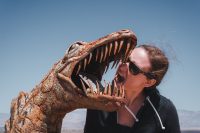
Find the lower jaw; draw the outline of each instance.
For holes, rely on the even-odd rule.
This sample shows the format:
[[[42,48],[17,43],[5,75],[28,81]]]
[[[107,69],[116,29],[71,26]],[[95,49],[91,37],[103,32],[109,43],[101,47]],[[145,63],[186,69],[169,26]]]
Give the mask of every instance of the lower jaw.
[[[119,88],[125,85],[123,84],[125,83],[120,82],[116,82],[117,87]]]

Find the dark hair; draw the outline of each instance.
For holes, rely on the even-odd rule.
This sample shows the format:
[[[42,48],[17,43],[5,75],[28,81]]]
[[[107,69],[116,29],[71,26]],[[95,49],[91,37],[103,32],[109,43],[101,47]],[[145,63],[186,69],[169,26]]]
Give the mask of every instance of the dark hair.
[[[169,62],[167,57],[165,56],[164,52],[159,49],[158,47],[150,45],[142,44],[144,45],[140,45],[139,47],[144,49],[147,53],[151,64],[151,67],[149,73],[150,71],[153,75],[155,80],[156,80],[156,84],[152,87],[155,87],[159,85],[167,71],[169,66]]]

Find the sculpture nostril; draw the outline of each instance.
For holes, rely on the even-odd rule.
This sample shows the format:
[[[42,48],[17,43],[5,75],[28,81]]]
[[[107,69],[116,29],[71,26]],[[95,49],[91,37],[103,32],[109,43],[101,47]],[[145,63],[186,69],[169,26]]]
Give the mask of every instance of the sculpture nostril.
[[[77,42],[78,45],[85,45],[81,42]]]
[[[121,32],[125,32],[126,33],[130,31],[128,29],[124,29],[122,30],[121,31]]]

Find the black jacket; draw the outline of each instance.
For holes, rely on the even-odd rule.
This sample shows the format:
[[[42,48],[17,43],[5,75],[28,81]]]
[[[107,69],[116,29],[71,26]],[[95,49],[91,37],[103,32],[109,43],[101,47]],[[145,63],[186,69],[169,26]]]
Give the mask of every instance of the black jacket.
[[[180,133],[180,129],[178,117],[176,109],[172,102],[168,99],[160,95],[156,88],[155,89],[148,92],[146,94],[147,97],[143,105],[137,114],[137,118],[140,120],[137,122],[131,127],[124,126],[117,124],[117,116],[116,112],[107,112],[96,110],[87,110],[86,122],[84,130],[84,133]],[[166,129],[162,129],[162,126],[164,128]],[[149,97],[150,101],[148,99]],[[155,113],[157,112],[158,114]]]

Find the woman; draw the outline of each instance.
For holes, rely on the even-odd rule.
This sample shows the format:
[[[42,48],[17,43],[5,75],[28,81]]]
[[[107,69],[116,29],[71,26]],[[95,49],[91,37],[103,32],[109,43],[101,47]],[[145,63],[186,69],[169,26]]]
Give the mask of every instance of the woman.
[[[84,133],[163,133],[180,133],[180,129],[179,122],[176,109],[171,101],[163,96],[159,94],[159,93],[156,87],[159,85],[168,69],[168,59],[160,49],[154,46],[146,45],[141,45],[133,50],[131,54],[127,63],[120,64],[116,73],[115,79],[117,86],[121,86],[125,87],[126,97],[129,103],[115,112],[107,112],[96,110],[87,110],[86,124],[85,125]]]

